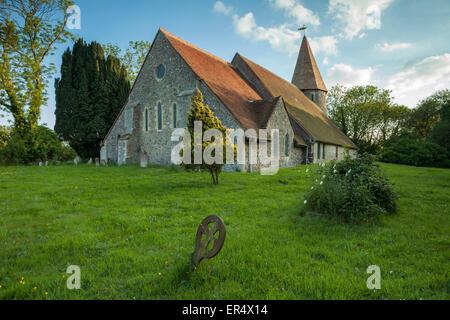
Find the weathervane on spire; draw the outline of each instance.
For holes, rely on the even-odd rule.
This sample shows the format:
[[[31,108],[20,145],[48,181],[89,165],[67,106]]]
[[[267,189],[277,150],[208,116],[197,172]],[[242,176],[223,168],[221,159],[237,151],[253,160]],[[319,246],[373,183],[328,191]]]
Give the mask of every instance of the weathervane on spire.
[[[303,35],[306,36],[306,29],[307,29],[306,25],[303,25],[302,27],[297,30],[299,31],[303,31]]]

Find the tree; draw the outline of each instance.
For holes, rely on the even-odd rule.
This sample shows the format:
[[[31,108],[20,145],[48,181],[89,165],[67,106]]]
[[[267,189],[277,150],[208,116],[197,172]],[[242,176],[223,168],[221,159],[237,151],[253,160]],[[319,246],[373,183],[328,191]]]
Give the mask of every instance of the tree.
[[[130,41],[128,47],[122,55],[122,51],[119,46],[110,43],[103,45],[103,49],[107,55],[117,57],[125,67],[131,84],[133,84],[136,79],[140,69],[144,62],[148,52],[151,46],[151,43],[146,41]]]
[[[1,126],[0,124],[0,150],[5,148],[10,137],[12,131],[10,127],[6,126]]]
[[[110,56],[106,59],[101,45],[93,41],[88,45],[80,38],[73,46],[72,51],[68,48],[62,57],[61,78],[56,79],[55,83],[56,105],[55,113],[56,117],[55,130],[61,138],[69,143],[82,158],[98,157],[100,149],[100,143],[113,123],[128,97],[130,86],[125,68],[117,58]]]
[[[413,111],[408,121],[408,126],[411,132],[412,133],[425,140],[429,135],[435,124],[439,122],[440,116],[440,110],[442,106],[450,104],[450,90],[447,89],[436,92],[430,96],[422,100],[418,105]]]
[[[343,132],[357,145],[361,152],[366,152],[375,153],[393,136],[399,134],[404,127],[406,118],[409,113],[409,109],[407,107],[394,104],[390,91],[367,85],[369,86],[356,86],[348,89],[341,86],[336,86],[331,89],[327,97],[328,113],[330,117]]]
[[[203,96],[201,91],[198,89],[192,98],[190,112],[188,113],[187,128],[191,138],[191,147],[190,149],[191,163],[182,163],[181,166],[187,170],[198,169],[204,169],[210,172],[213,182],[215,185],[219,184],[219,176],[222,171],[223,164],[226,162],[226,154],[227,146],[233,148],[235,160],[237,153],[237,147],[233,145],[228,135],[227,128],[221,124],[221,121],[216,117],[214,115],[209,106],[204,104]],[[196,145],[195,133],[195,122],[201,122],[202,128],[202,139],[204,133],[209,130],[214,129],[219,131],[222,137],[214,137],[209,141],[202,141],[201,149],[202,155],[202,164],[194,164]],[[208,148],[212,150],[211,154],[215,159],[221,155],[215,153],[218,151],[222,151],[222,156],[213,163],[209,164],[206,162],[203,156]]]
[[[447,149],[450,155],[450,104],[441,107],[440,114],[440,120],[434,127],[431,132],[429,140]]]
[[[14,130],[28,141],[32,140],[29,136],[37,127],[40,116],[40,108],[46,100],[46,89],[48,84],[47,80],[54,70],[54,65],[45,65],[45,58],[54,53],[56,43],[60,43],[72,38],[71,33],[65,29],[66,20],[65,9],[73,2],[66,0],[2,0],[0,4],[0,109],[12,114],[14,121]]]

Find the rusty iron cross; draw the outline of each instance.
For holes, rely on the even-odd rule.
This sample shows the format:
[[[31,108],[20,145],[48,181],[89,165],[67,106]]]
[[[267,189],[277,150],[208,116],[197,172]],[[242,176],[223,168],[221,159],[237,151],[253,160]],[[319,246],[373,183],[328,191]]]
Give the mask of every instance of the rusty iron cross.
[[[215,215],[211,215],[202,221],[199,227],[196,235],[195,246],[195,250],[191,257],[191,263],[193,268],[197,268],[202,260],[205,258],[210,259],[214,257],[219,253],[223,246],[225,240],[226,234],[225,224],[221,218]]]

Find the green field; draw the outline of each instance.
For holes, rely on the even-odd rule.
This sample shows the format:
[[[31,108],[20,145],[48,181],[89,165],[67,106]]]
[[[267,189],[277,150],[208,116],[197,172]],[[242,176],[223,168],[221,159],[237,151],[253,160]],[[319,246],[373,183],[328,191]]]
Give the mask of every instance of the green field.
[[[207,173],[184,173],[172,168],[107,167],[77,166],[33,167],[0,167],[0,299],[450,299],[450,293],[450,170],[381,164],[382,169],[392,181],[400,197],[398,214],[384,217],[375,223],[347,224],[326,216],[314,214],[300,215],[304,195],[310,187],[304,168],[282,169],[276,176],[262,176],[257,173],[222,173],[220,186],[213,186]],[[198,270],[192,273],[188,268],[189,257],[193,250],[196,230],[200,222],[211,213],[222,217],[227,227],[227,238],[223,249],[216,258],[202,262]],[[370,264],[381,267],[381,290],[371,291],[366,288],[367,268]],[[68,290],[66,286],[66,268],[77,264],[81,269],[81,290]]]

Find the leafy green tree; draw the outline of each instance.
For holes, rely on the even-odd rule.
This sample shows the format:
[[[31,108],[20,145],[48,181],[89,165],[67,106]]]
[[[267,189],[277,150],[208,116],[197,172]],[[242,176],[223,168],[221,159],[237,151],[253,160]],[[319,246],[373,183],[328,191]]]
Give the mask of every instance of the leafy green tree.
[[[439,122],[440,118],[440,110],[442,106],[450,104],[450,89],[435,92],[435,93],[430,96],[422,100],[418,105],[413,111],[410,117],[408,122],[408,126],[411,132],[412,133],[425,140],[430,134],[434,126]]]
[[[140,69],[144,62],[148,52],[151,47],[151,43],[147,41],[130,41],[127,49],[122,54],[122,49],[117,45],[109,43],[102,46],[106,54],[118,58],[125,67],[131,84],[133,84],[136,79]]]
[[[440,120],[434,127],[430,135],[429,140],[447,149],[450,155],[450,104],[441,107],[440,114]]]
[[[208,105],[204,104],[203,96],[201,91],[197,89],[196,93],[192,98],[190,112],[188,113],[187,128],[191,137],[191,164],[183,163],[180,165],[187,170],[198,169],[204,169],[209,171],[211,175],[213,183],[215,185],[219,184],[219,176],[222,171],[223,164],[226,163],[227,145],[233,148],[235,160],[237,153],[237,147],[233,145],[228,135],[227,128],[221,124],[221,122],[212,112]],[[202,155],[202,164],[194,164],[196,146],[195,131],[195,122],[201,122],[202,126],[202,137],[207,130],[214,129],[218,130],[222,136],[221,140],[212,139],[212,141],[202,141],[201,149]],[[210,148],[215,145],[222,153],[221,163],[217,163],[207,164],[203,158],[204,153],[206,148]],[[215,151],[212,151],[212,157],[216,156]]]
[[[392,137],[400,133],[405,126],[405,120],[410,111],[407,107],[394,104],[390,91],[367,85],[369,86],[356,86],[348,89],[341,86],[336,86],[331,89],[327,98],[328,113],[330,117],[343,132],[352,139],[354,143],[358,146],[361,152],[367,152],[374,153],[378,152],[385,143]]]
[[[55,45],[72,38],[71,33],[65,29],[66,20],[65,9],[73,2],[66,0],[2,0],[0,4],[0,106],[1,110],[11,114],[13,118],[16,133],[23,137],[30,134],[37,128],[40,115],[40,108],[46,100],[48,79],[54,70],[54,65],[45,63],[45,58],[54,53]],[[30,142],[33,138],[26,138]]]
[[[100,149],[100,143],[113,123],[128,97],[130,86],[125,68],[116,57],[109,56],[106,60],[101,45],[95,42],[87,44],[80,38],[73,46],[73,50],[67,49],[62,58],[61,77],[55,80],[56,105],[55,116],[56,114],[55,130],[62,139],[71,145],[82,158],[98,157]]]

